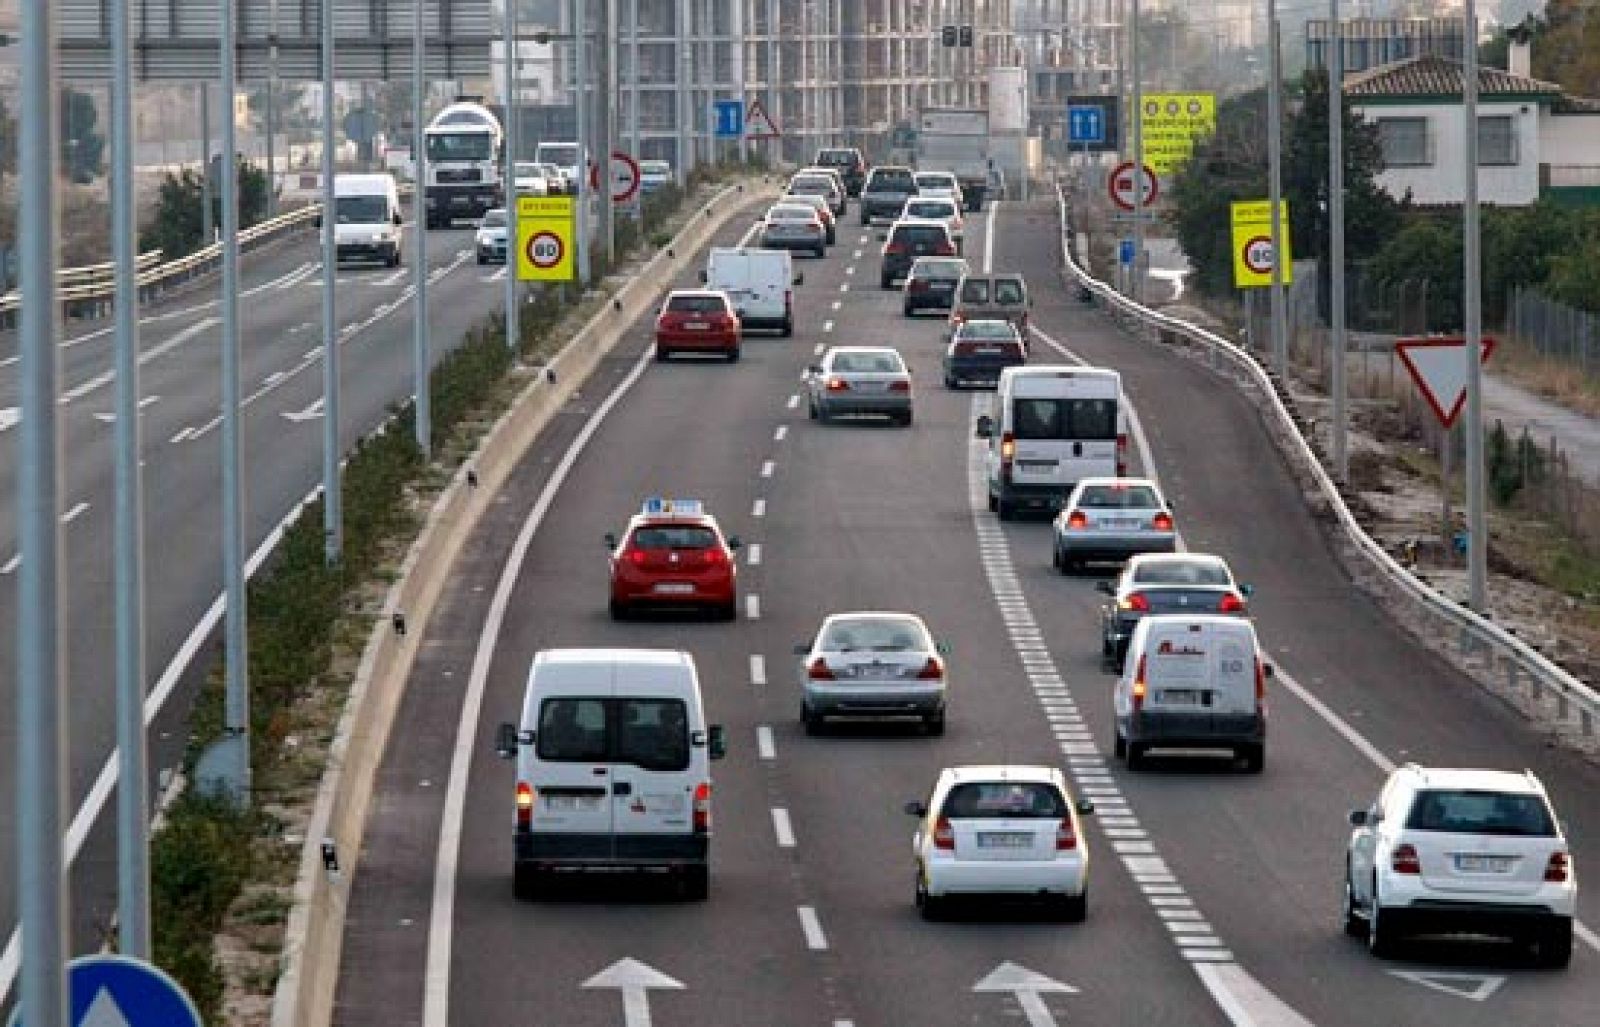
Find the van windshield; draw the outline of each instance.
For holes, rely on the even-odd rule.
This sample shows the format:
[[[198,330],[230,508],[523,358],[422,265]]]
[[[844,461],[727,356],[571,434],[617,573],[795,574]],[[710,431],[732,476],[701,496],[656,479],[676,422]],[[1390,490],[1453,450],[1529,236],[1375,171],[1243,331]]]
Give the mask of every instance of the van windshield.
[[[1117,402],[1111,399],[1019,398],[1013,400],[1014,438],[1021,440],[1076,440],[1111,441],[1117,438]]]
[[[388,203],[386,197],[377,195],[335,197],[335,215],[337,224],[384,224],[388,219]]]
[[[651,771],[681,771],[689,767],[691,743],[686,705],[682,699],[642,697],[617,698],[560,697],[545,700],[541,706],[536,739],[537,758],[547,762],[626,763]]]

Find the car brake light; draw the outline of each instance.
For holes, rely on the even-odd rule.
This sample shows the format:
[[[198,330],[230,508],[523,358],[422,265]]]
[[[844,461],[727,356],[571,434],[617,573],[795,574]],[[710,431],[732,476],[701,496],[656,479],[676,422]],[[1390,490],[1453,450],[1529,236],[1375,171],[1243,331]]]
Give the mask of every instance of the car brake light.
[[[636,548],[629,548],[625,553],[627,560],[631,563],[637,566],[641,566],[646,562],[647,556],[646,552],[642,549]]]
[[[1224,613],[1243,613],[1246,609],[1245,605],[1241,598],[1232,592],[1223,593],[1217,612]]]
[[[942,679],[944,675],[944,669],[940,660],[935,657],[930,656],[922,668],[917,674],[917,678],[923,680],[933,680]]]
[[[1152,529],[1160,531],[1172,531],[1174,524],[1172,517],[1167,512],[1157,512],[1152,519]]]
[[[701,551],[703,562],[714,565],[719,565],[727,562],[727,554],[720,548],[713,547]]]
[[[1063,818],[1059,823],[1055,837],[1055,850],[1060,851],[1069,851],[1077,849],[1077,837],[1070,818]]]
[[[889,392],[902,393],[908,393],[912,390],[909,381],[898,380],[890,383],[889,388]]]
[[[885,255],[897,255],[907,252],[907,247],[898,243],[887,243],[883,251]]]
[[[1151,607],[1148,599],[1143,593],[1134,592],[1118,601],[1119,608],[1126,611],[1144,613],[1150,612]]]
[[[834,377],[828,380],[826,387],[827,391],[833,392],[842,391],[846,391],[850,388],[848,382],[840,378]]]
[[[926,280],[914,278],[910,278],[907,282],[906,287],[908,291],[919,292],[926,291],[930,285]]]
[[[955,838],[953,829],[947,817],[941,816],[936,822],[933,837],[934,847],[940,850],[953,851],[955,847]]]
[[[1147,692],[1147,687],[1145,677],[1147,658],[1146,654],[1141,654],[1137,665],[1135,677],[1131,689],[1132,712],[1138,713],[1142,709]]]
[[[1000,458],[1001,462],[1000,471],[1001,480],[1007,483],[1011,482],[1013,471],[1013,463],[1016,447],[1013,433],[1007,432],[1002,435],[1000,443]]]
[[[526,782],[518,782],[516,788],[516,823],[519,828],[526,828],[531,827],[531,820],[536,798],[535,790]]]
[[[833,672],[824,658],[818,657],[808,666],[808,677],[813,680],[834,680],[836,676]]]
[[[709,834],[711,825],[711,786],[709,782],[702,782],[697,785],[693,794],[692,823],[693,834],[701,835]]]
[[[1569,857],[1565,851],[1557,851],[1550,854],[1544,874],[1544,881],[1555,883],[1568,881]]]
[[[1264,664],[1259,655],[1255,658],[1254,664],[1255,702],[1257,715],[1264,718],[1266,711],[1266,677]]]
[[[952,243],[945,242],[937,244],[936,253],[942,256],[951,256],[955,255],[955,249]]]
[[[1073,510],[1069,515],[1067,519],[1067,527],[1074,529],[1084,529],[1088,527],[1088,518],[1084,512],[1080,510]]]
[[[1412,844],[1401,844],[1394,849],[1391,859],[1392,870],[1396,873],[1410,875],[1420,874],[1420,861],[1417,851]]]

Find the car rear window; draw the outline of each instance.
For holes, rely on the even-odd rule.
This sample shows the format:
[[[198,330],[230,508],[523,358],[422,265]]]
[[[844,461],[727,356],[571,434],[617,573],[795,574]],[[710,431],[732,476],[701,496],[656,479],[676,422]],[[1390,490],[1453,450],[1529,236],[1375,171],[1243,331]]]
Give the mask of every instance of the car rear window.
[[[840,353],[835,355],[832,364],[832,370],[836,372],[853,373],[890,373],[903,372],[905,368],[898,355],[893,353]]]
[[[983,355],[990,356],[999,354],[1011,357],[1018,357],[1022,355],[1021,344],[1014,339],[968,339],[964,338],[955,342],[954,353],[959,356]]]
[[[1016,331],[1009,322],[995,320],[967,322],[958,329],[958,337],[962,339],[995,340],[1015,341],[1019,338]]]
[[[537,757],[547,762],[628,763],[649,771],[681,771],[689,767],[690,743],[686,703],[674,698],[607,698],[559,697],[542,702],[536,738]]]
[[[719,296],[697,295],[675,295],[668,298],[666,310],[673,312],[694,313],[724,313],[726,309],[724,299]]]
[[[1028,398],[1017,397],[1013,401],[1014,438],[1033,440],[1087,440],[1102,441],[1113,440],[1117,437],[1116,401],[1107,399]]]
[[[912,275],[921,278],[929,278],[950,279],[959,278],[961,271],[960,265],[954,262],[934,261],[919,261],[913,268]]]
[[[825,194],[831,191],[834,187],[831,180],[818,176],[808,176],[794,178],[789,187],[789,192],[803,194]]]
[[[900,652],[926,650],[927,640],[919,626],[914,622],[898,618],[877,618],[873,619],[855,619],[831,623],[822,633],[819,647],[827,651],[844,652],[862,651],[879,652]]]
[[[942,226],[915,226],[903,225],[896,228],[892,237],[893,242],[903,244],[924,244],[940,242],[946,240],[947,234]]]
[[[1137,566],[1134,577],[1135,583],[1146,584],[1225,586],[1229,584],[1229,577],[1222,564],[1212,561],[1163,561]]]
[[[871,176],[869,189],[900,190],[915,190],[915,182],[911,172],[904,169],[875,169]]]
[[[947,218],[954,214],[953,205],[946,201],[911,200],[904,209],[906,216],[940,218]]]
[[[1406,822],[1406,829],[1413,830],[1456,833],[1546,837],[1555,836],[1555,826],[1545,803],[1539,796],[1489,791],[1438,789],[1418,792]]]
[[[995,303],[1009,305],[1017,305],[1025,302],[1025,287],[1022,280],[1013,278],[996,279],[994,287]]]
[[[1041,818],[1060,819],[1068,816],[1068,808],[1064,797],[1054,785],[1040,782],[967,782],[955,786],[945,798],[940,815],[952,819],[996,819]]]
[[[787,205],[773,208],[769,211],[768,218],[775,221],[813,221],[817,216],[817,211],[809,206],[803,207],[795,205]]]
[[[826,149],[819,152],[816,163],[822,165],[845,167],[852,167],[858,162],[859,158],[853,150],[845,149]]]
[[[941,174],[924,173],[915,175],[915,183],[920,188],[950,188],[954,186],[953,180],[948,176]]]
[[[989,302],[990,290],[990,283],[988,279],[974,279],[968,278],[961,287],[961,301],[966,303],[985,304]]]
[[[1160,507],[1161,503],[1154,489],[1143,485],[1099,485],[1086,487],[1076,505],[1088,509],[1150,509]]]
[[[691,549],[702,550],[714,547],[717,542],[716,534],[707,527],[680,525],[640,526],[634,531],[630,541],[632,547],[640,549]]]

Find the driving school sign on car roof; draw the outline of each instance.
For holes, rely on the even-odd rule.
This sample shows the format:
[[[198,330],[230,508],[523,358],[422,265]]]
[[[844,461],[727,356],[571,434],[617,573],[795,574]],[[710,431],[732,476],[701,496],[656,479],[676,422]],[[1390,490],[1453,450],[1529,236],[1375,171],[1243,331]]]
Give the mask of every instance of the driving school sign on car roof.
[[[1169,175],[1188,160],[1197,140],[1211,135],[1215,128],[1215,96],[1211,93],[1144,93],[1141,105],[1141,127],[1145,162],[1161,175]]]

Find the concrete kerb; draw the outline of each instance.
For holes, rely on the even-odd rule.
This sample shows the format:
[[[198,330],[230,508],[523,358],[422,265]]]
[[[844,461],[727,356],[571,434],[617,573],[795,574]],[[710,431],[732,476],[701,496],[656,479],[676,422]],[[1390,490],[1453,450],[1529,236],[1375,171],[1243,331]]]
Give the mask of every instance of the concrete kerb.
[[[745,205],[743,200],[776,190],[749,179],[718,193],[549,362],[561,368],[555,384],[537,375],[486,436],[434,504],[425,527],[409,551],[366,645],[332,745],[305,837],[283,948],[283,969],[273,997],[273,1027],[295,1027],[330,1023],[339,968],[350,880],[357,867],[367,813],[387,739],[419,647],[451,566],[484,512],[542,430],[637,318],[655,303],[666,283],[689,263],[701,247]],[[340,874],[330,875],[324,865],[322,842],[332,840],[339,855]],[[405,635],[393,630],[392,615],[403,612],[408,623]],[[477,487],[466,484],[469,468],[477,474]]]

